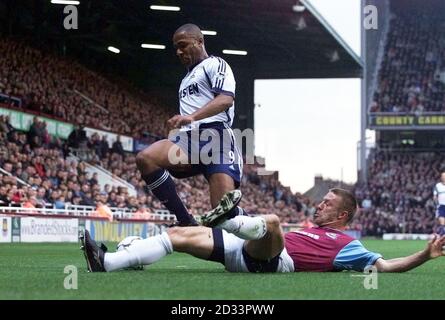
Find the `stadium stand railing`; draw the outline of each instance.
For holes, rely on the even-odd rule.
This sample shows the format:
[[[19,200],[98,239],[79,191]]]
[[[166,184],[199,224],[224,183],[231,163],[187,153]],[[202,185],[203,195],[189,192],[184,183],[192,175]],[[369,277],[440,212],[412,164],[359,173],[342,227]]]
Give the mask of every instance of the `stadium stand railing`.
[[[19,182],[21,184],[29,187],[30,185],[21,179],[13,175],[9,172],[0,167],[0,172],[9,176],[14,177],[16,178],[17,182]]]
[[[68,206],[64,209],[44,208],[30,208],[10,206],[0,206],[0,214],[13,215],[26,215],[31,216],[35,215],[39,216],[56,217],[65,217],[69,218],[73,217],[82,218],[95,218],[106,220],[104,217],[99,217],[94,215],[96,208],[89,206]],[[151,219],[141,219],[133,218],[132,215],[135,212],[125,208],[110,208],[113,213],[113,219],[122,219],[158,221],[159,222],[168,223],[176,221],[176,217],[167,210],[157,210],[153,213],[150,214]]]
[[[97,103],[87,96],[79,91],[74,89],[73,92],[75,93],[91,104],[97,107],[106,113],[109,114],[109,111],[101,105]]]
[[[97,165],[93,165],[89,163],[85,163],[86,167],[86,171],[92,175],[96,172],[98,174],[99,184],[102,188],[105,184],[109,184],[110,186],[123,187],[127,188],[130,196],[137,196],[137,193],[135,187],[126,181],[119,177],[115,176],[109,171],[102,167]]]

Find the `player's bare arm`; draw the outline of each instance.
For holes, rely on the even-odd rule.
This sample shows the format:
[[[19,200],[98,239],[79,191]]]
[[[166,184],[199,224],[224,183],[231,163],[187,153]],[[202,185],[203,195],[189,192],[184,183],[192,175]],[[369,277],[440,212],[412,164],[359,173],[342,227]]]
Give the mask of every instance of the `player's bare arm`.
[[[412,255],[405,257],[386,260],[382,258],[378,259],[375,264],[379,272],[403,272],[408,271],[421,265],[429,260],[437,258],[445,255],[443,247],[445,244],[445,236],[439,237],[436,234],[428,243],[427,247],[423,250]]]
[[[187,125],[196,120],[194,120],[192,115],[175,115],[167,121],[168,126],[172,129],[179,128],[184,125]]]
[[[233,97],[228,95],[221,94],[217,96],[203,107],[199,109],[191,115],[176,115],[168,120],[168,125],[172,128],[180,128],[181,126],[189,124],[195,121],[198,121],[218,114],[230,108],[233,104]]]

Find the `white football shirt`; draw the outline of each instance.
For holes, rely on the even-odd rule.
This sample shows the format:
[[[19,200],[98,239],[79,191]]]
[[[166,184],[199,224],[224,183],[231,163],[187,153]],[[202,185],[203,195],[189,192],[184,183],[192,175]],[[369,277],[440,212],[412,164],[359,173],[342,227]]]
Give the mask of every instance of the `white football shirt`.
[[[218,95],[223,94],[235,97],[235,92],[236,82],[231,68],[222,58],[214,56],[209,56],[191,69],[182,80],[179,91],[180,115],[189,115],[193,113],[204,106]],[[195,122],[188,126],[184,126],[181,130],[191,130],[201,123],[218,122],[223,122],[230,126],[233,122],[235,105],[233,102],[232,106],[225,111],[213,116]]]
[[[440,182],[436,184],[433,192],[434,196],[437,196],[439,205],[445,205],[445,184],[444,184],[441,182]]]

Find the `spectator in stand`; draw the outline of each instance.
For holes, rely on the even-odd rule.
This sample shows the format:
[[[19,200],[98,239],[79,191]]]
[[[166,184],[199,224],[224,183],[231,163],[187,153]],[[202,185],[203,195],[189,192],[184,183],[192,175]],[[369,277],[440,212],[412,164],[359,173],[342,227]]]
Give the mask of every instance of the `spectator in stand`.
[[[59,210],[65,209],[65,205],[66,203],[65,198],[62,194],[61,197],[60,195],[56,201],[55,200],[54,207],[56,209],[61,209]]]
[[[23,200],[25,200],[22,206],[24,208],[36,208],[37,206],[37,200],[35,196],[32,196],[28,198],[25,197]]]
[[[110,184],[105,184],[103,190],[107,195],[111,192],[111,188]]]
[[[14,127],[10,124],[10,120],[9,116],[5,115],[0,115],[0,132],[2,132],[8,137],[8,141],[9,139],[13,133],[16,133],[16,131]]]
[[[9,197],[8,199],[7,188],[5,185],[2,185],[2,181],[0,179],[0,207],[3,206],[8,206],[10,202]]]
[[[78,125],[74,127],[73,131],[69,134],[68,139],[68,147],[70,147],[76,149],[80,148],[85,146],[88,141],[86,134],[86,132]]]
[[[38,156],[34,158],[33,158],[32,162],[38,176],[42,178],[46,177],[45,170],[45,169],[42,162],[42,157]]]
[[[94,206],[95,204],[94,200],[93,199],[92,193],[91,191],[87,191],[83,194],[85,195],[82,197],[81,205],[88,206]]]
[[[113,221],[113,215],[111,209],[105,204],[100,200],[98,200],[96,204],[96,209],[93,214],[93,216],[107,218],[109,222]]]
[[[112,152],[117,154],[121,156],[124,156],[124,150],[122,144],[120,140],[120,136],[119,134],[114,142],[113,141],[112,148]]]
[[[72,201],[72,205],[77,206],[81,205],[82,198],[79,196],[73,195]]]
[[[139,205],[136,211],[134,211],[131,217],[133,219],[148,220],[152,219],[152,216],[148,209],[143,205]]]
[[[27,135],[27,140],[29,144],[32,144],[36,137],[39,138],[42,134],[41,135],[40,122],[37,117],[36,115],[33,119],[33,121],[29,128]]]
[[[98,173],[96,172],[94,172],[91,179],[88,180],[89,185],[94,186],[94,185],[98,185],[99,184],[98,177]]]
[[[116,197],[117,197],[116,193],[114,192],[109,192],[109,196],[107,204],[111,207],[117,207]]]
[[[40,208],[45,208],[48,202],[49,202],[46,196],[47,191],[46,190],[44,187],[40,187],[39,189],[38,187],[37,196],[36,194],[37,206]]]
[[[105,135],[103,135],[99,145],[98,154],[100,158],[101,159],[105,158],[107,155],[109,151],[109,144],[107,140],[107,136]]]
[[[95,154],[98,155],[100,154],[100,138],[98,133],[96,132],[94,132],[88,140],[88,148],[94,150]]]

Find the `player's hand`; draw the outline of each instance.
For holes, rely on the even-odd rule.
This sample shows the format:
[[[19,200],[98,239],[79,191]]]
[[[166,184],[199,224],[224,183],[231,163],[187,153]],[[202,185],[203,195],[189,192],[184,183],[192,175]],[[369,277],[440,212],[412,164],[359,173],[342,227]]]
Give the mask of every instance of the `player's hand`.
[[[173,129],[176,128],[180,128],[181,126],[189,124],[193,122],[194,120],[194,119],[191,115],[185,116],[179,115],[175,115],[167,121],[168,126]]]
[[[445,255],[444,250],[445,240],[445,236],[440,236],[434,233],[434,237],[428,242],[427,250],[429,254],[429,257],[432,259]]]

